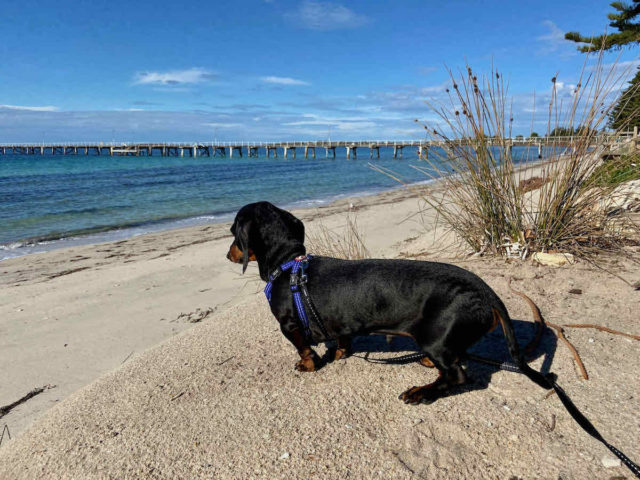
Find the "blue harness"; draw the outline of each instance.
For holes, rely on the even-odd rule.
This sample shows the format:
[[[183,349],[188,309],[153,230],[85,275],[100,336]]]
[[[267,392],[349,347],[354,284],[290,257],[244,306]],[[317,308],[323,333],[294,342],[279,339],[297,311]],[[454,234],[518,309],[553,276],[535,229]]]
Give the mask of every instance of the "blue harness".
[[[303,328],[305,335],[314,345],[309,318],[305,305],[306,302],[311,314],[325,337],[325,341],[329,337],[323,323],[314,306],[306,286],[307,280],[306,270],[310,261],[313,257],[310,255],[296,257],[292,260],[281,265],[272,273],[269,276],[269,280],[264,288],[264,292],[267,299],[271,304],[271,294],[273,287],[273,282],[283,273],[291,270],[290,287],[298,316]]]

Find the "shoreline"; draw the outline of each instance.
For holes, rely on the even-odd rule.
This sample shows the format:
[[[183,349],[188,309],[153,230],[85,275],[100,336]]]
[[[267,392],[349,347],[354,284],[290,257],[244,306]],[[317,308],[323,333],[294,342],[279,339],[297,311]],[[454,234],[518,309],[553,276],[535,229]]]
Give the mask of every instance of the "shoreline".
[[[114,242],[131,239],[138,236],[188,228],[220,224],[229,222],[234,218],[236,211],[212,214],[206,213],[191,216],[162,220],[135,223],[128,226],[103,227],[96,227],[97,231],[84,234],[78,234],[70,233],[57,235],[53,234],[47,237],[31,238],[0,244],[0,263],[7,260],[35,254],[39,254],[61,249]],[[329,207],[345,198],[358,198],[371,197],[405,188],[402,184],[395,187],[361,191],[350,193],[341,193],[319,198],[302,200],[278,206],[287,210],[303,210],[316,208]],[[437,183],[437,178],[423,181],[406,184],[410,188]]]
[[[187,228],[219,224],[231,221],[235,215],[235,211],[216,213],[204,213],[183,217],[176,217],[171,219],[135,222],[127,226],[115,226],[95,227],[98,231],[78,235],[71,232],[13,241],[0,244],[0,263],[10,259],[36,254],[46,253],[54,250],[126,240],[137,236]],[[433,185],[438,183],[439,179],[435,178],[428,179],[387,188],[383,187],[351,192],[333,194],[323,197],[306,199],[278,205],[287,210],[301,210],[325,207],[329,207],[334,203],[346,198],[353,198],[370,197],[397,190],[408,188],[419,188],[426,185]],[[526,159],[514,164],[516,173],[531,168],[538,167],[555,160],[543,157],[542,159]]]

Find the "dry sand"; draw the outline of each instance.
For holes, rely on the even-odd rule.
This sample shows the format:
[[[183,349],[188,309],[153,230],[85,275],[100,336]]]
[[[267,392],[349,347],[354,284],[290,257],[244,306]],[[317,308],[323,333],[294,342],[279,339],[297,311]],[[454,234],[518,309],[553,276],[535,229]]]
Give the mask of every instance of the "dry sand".
[[[0,299],[0,406],[10,403],[39,385],[57,385],[18,407],[0,420],[0,429],[8,425],[13,438],[0,446],[0,478],[561,478],[566,479],[630,477],[624,467],[604,467],[611,454],[574,424],[555,396],[545,399],[545,392],[524,377],[470,363],[468,369],[475,382],[460,393],[427,406],[407,407],[396,396],[408,387],[434,381],[436,373],[418,365],[392,366],[370,364],[360,357],[366,349],[384,355],[411,347],[396,338],[389,346],[383,336],[359,339],[356,356],[303,375],[292,370],[297,354],[280,333],[260,291],[262,287],[253,265],[244,278],[224,257],[230,242],[227,225],[215,225],[146,235],[115,243],[80,247],[0,262],[3,295]],[[530,314],[524,302],[507,289],[507,278],[537,301],[547,319],[556,323],[596,323],[638,335],[638,293],[610,275],[584,263],[557,269],[495,259],[449,260],[478,273],[505,299],[523,343],[531,333]],[[640,366],[639,341],[590,330],[569,330],[568,336],[578,349],[592,378],[581,380],[569,351],[547,333],[534,366],[558,373],[559,382],[609,440],[638,462],[640,458],[640,386],[635,375]],[[395,191],[372,197],[344,200],[329,207],[296,212],[312,232],[320,220],[329,227],[341,226],[352,202],[372,256],[438,260],[445,258],[415,214],[420,200],[404,191]],[[501,334],[494,332],[477,350],[495,358],[507,358]],[[632,281],[640,280],[640,267],[625,263],[621,274]],[[195,326],[188,320],[204,316]]]

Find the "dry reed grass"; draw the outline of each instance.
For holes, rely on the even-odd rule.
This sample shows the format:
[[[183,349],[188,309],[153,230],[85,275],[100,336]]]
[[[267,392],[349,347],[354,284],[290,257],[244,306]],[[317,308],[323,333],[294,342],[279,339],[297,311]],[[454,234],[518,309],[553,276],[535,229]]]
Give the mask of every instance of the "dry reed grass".
[[[357,224],[357,220],[355,216],[347,214],[345,218],[345,223],[337,229],[331,229],[319,220],[313,231],[307,233],[306,245],[308,251],[316,255],[327,256],[352,260],[369,258],[370,254],[365,244],[363,235]]]
[[[490,75],[478,77],[470,67],[456,75],[449,69],[452,88],[447,90],[448,101],[439,106],[429,105],[440,119],[437,128],[425,124],[428,139],[440,142],[441,149],[429,153],[426,166],[413,166],[428,176],[439,179],[444,188],[429,190],[423,197],[426,203],[437,211],[439,218],[476,252],[491,252],[524,258],[533,252],[563,251],[586,257],[602,251],[620,251],[627,244],[627,234],[635,228],[631,223],[620,229],[620,218],[613,219],[599,206],[615,186],[595,185],[593,174],[601,164],[606,146],[619,137],[602,134],[609,113],[618,99],[619,88],[626,75],[615,66],[605,67],[601,51],[593,64],[586,62],[567,106],[558,99],[559,82],[553,77],[548,113],[547,134],[560,127],[575,131],[568,140],[548,136],[542,139],[552,152],[537,174],[545,180],[530,192],[520,184],[532,175],[526,160],[523,168],[515,164],[512,154],[512,102],[508,96],[508,83],[498,71],[492,70]],[[401,182],[390,170],[377,166],[373,168]]]

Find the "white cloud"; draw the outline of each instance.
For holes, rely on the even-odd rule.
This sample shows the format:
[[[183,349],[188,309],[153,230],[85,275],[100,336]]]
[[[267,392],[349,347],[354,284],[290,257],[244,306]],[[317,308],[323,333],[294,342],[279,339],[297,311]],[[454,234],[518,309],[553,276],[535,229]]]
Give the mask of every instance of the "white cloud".
[[[424,87],[420,88],[420,93],[424,95],[428,95],[436,93],[445,93],[447,88],[451,88],[452,83],[449,79],[440,84],[432,86]]]
[[[287,77],[269,76],[261,77],[260,80],[265,83],[268,83],[282,85],[310,85],[310,83],[305,81]]]
[[[422,66],[417,68],[418,73],[424,75],[428,75],[434,72],[438,71],[439,68],[436,66]]]
[[[368,121],[370,122],[341,122],[337,124],[337,129],[341,131],[352,131],[356,132],[360,135],[365,135],[362,133],[377,127],[377,124],[374,122]]]
[[[192,68],[185,70],[176,70],[164,72],[143,72],[137,73],[134,80],[134,84],[141,85],[162,85],[169,86],[187,84],[195,84],[214,80],[217,75],[203,68]]]
[[[217,128],[234,128],[243,127],[244,125],[240,123],[222,123],[216,122],[210,123],[212,122],[208,123],[204,123],[203,126]]]
[[[567,94],[572,95],[577,87],[576,84],[567,83],[560,81],[556,81],[556,90],[557,94]]]
[[[283,125],[290,126],[313,125],[337,125],[340,123],[350,123],[354,122],[357,123],[369,121],[371,119],[367,117],[326,117],[308,113],[297,115],[305,120],[298,120],[291,122],[283,123]]]
[[[8,105],[4,105],[0,104],[0,110],[13,110],[28,111],[45,112],[49,112],[56,111],[59,109],[54,106],[26,106]]]
[[[555,54],[563,57],[576,55],[577,51],[575,43],[564,38],[565,33],[551,20],[545,20],[542,24],[548,29],[547,33],[536,38],[536,40],[542,45],[538,52],[538,53],[544,55],[551,54]]]
[[[614,62],[601,65],[601,70],[604,75],[611,73],[611,77],[621,77],[622,80],[626,80],[635,75],[638,67],[640,67],[640,60],[635,60]],[[597,64],[589,67],[590,72],[598,69]]]
[[[283,123],[284,126],[292,127],[307,126],[324,126],[333,128],[340,131],[350,132],[353,131],[366,131],[376,127],[375,118],[361,117],[323,117],[313,114],[302,114],[301,116],[305,120],[301,120]]]
[[[357,13],[342,5],[335,3],[306,0],[301,2],[297,10],[286,14],[287,18],[301,27],[318,31],[357,27],[369,23],[369,18],[363,15]]]

